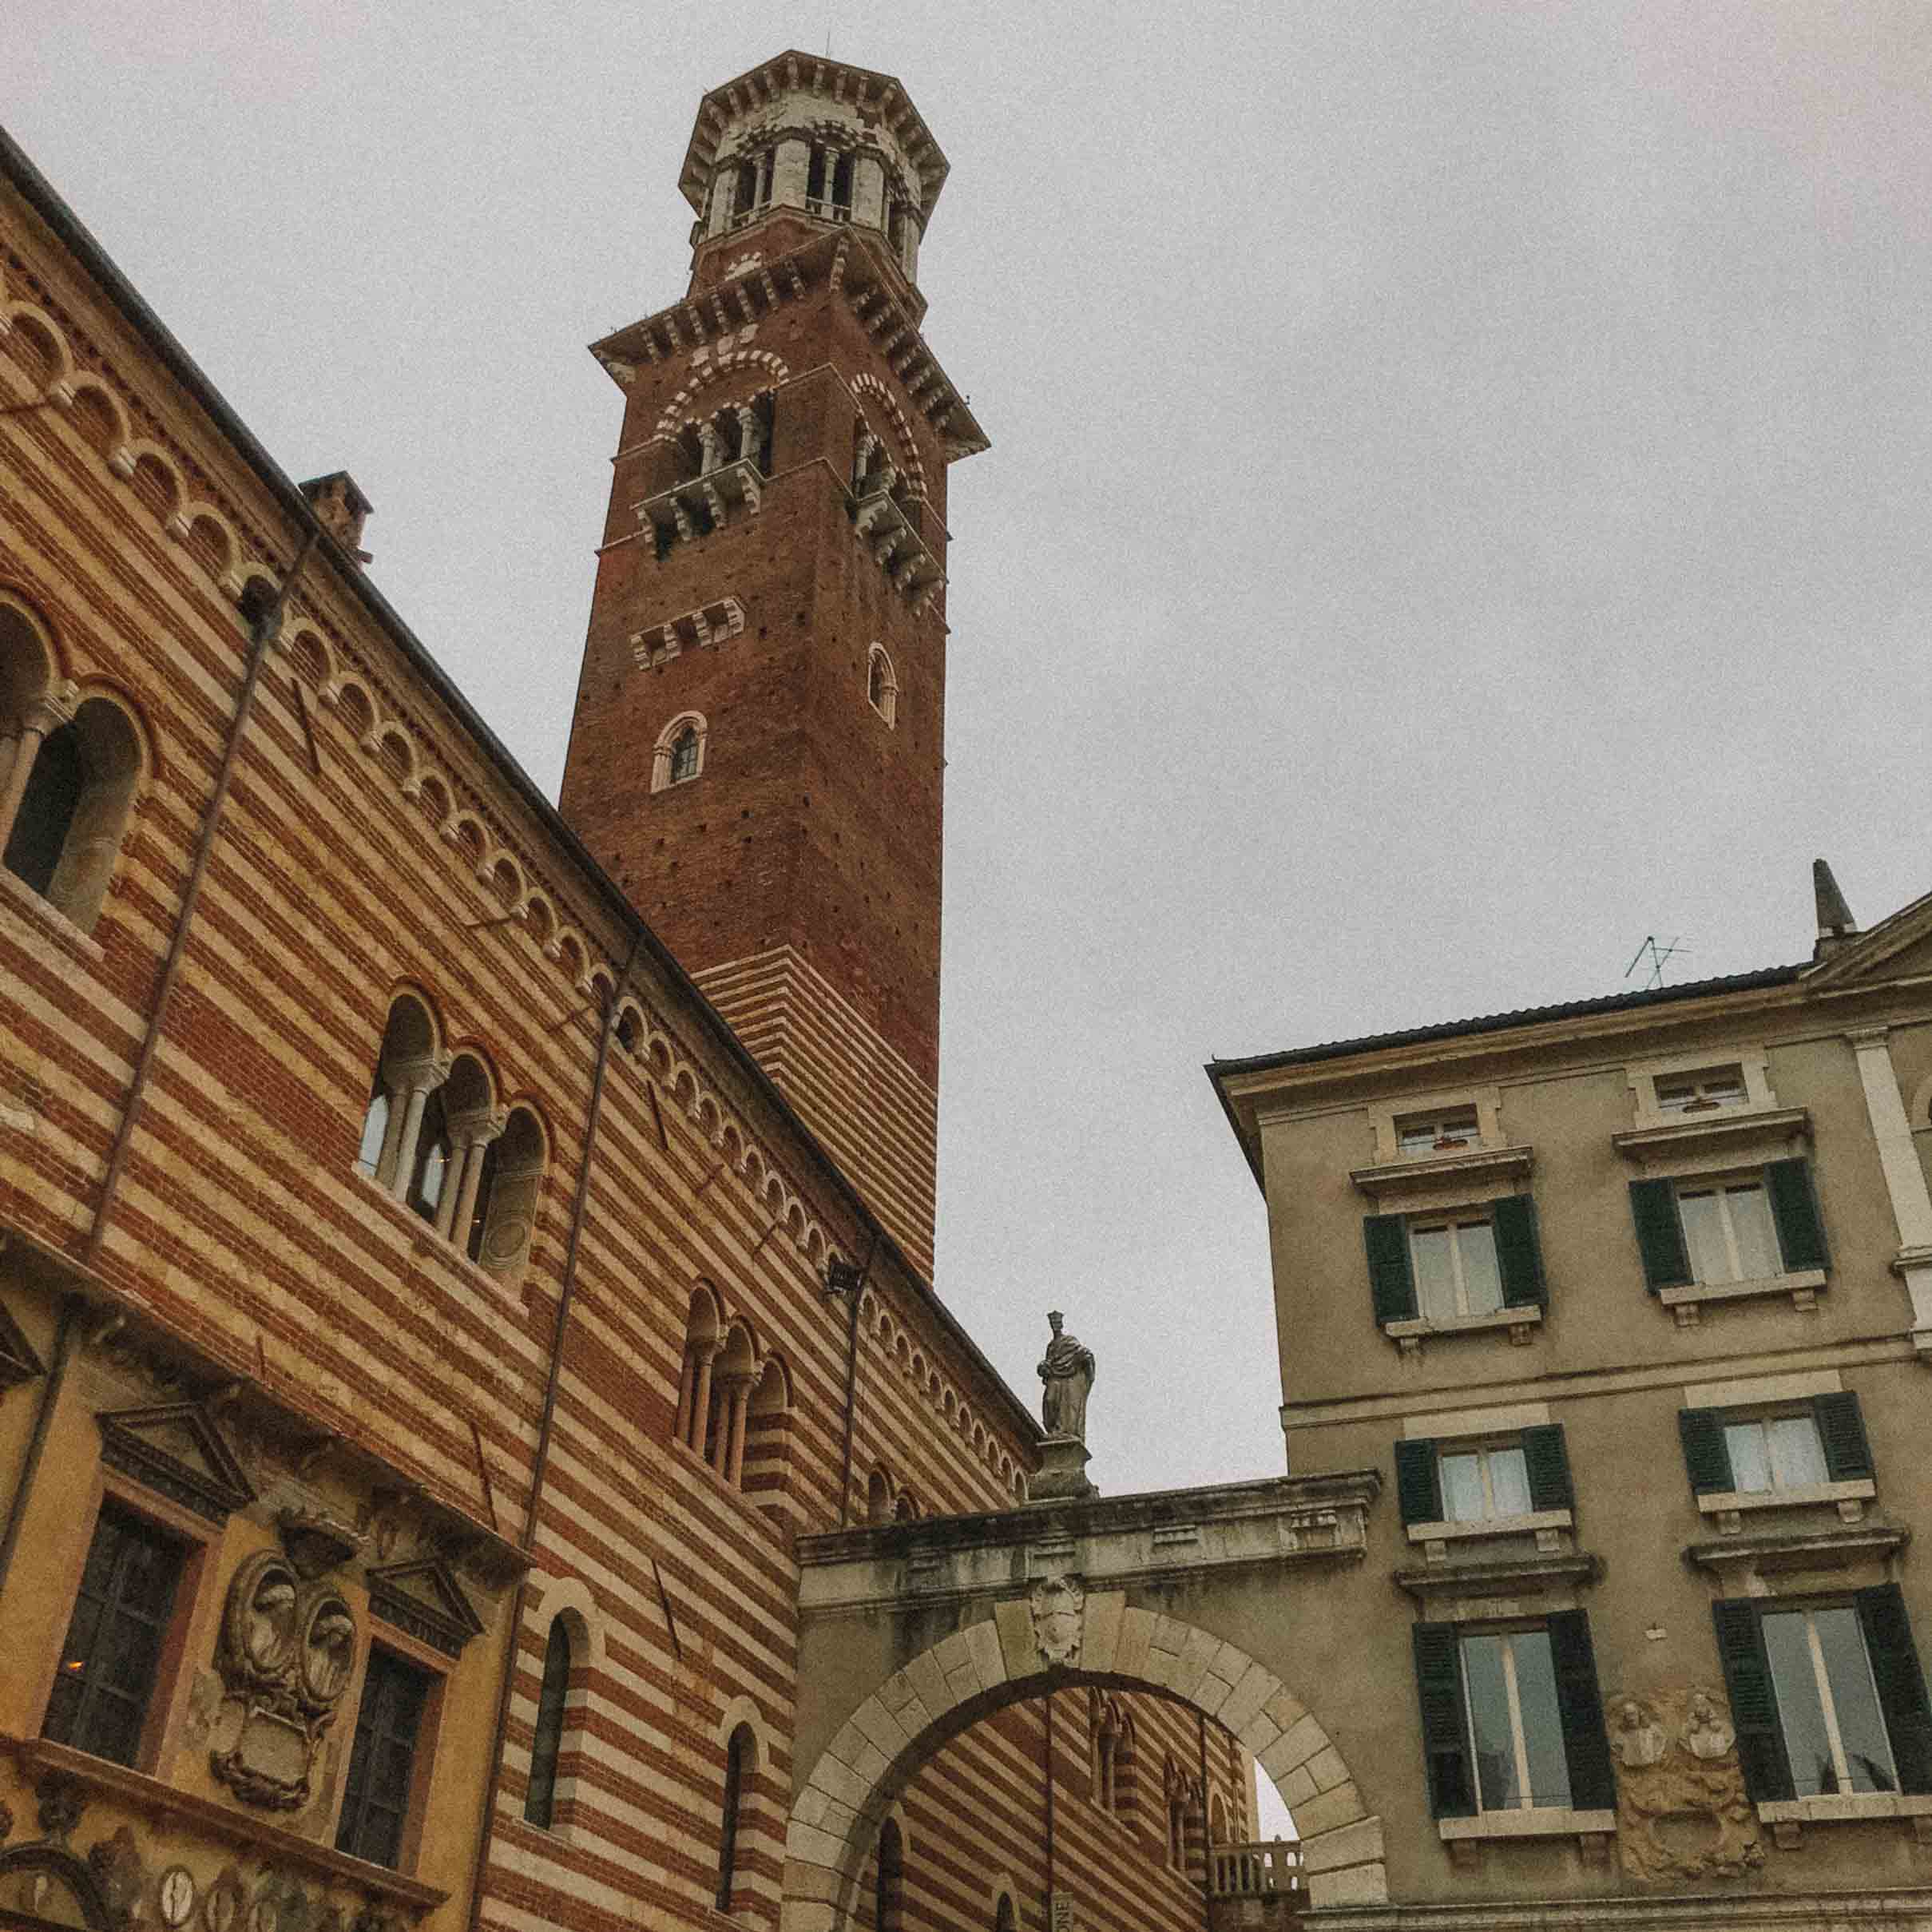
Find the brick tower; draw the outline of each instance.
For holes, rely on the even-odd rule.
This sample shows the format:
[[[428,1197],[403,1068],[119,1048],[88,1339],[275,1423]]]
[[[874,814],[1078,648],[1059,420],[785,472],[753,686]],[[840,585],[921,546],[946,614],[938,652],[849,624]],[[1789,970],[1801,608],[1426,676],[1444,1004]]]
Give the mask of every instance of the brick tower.
[[[987,446],[978,425],[924,343],[917,258],[948,164],[896,80],[793,51],[713,90],[701,102],[679,184],[696,213],[687,298],[593,345],[626,402],[561,802],[574,828],[674,950],[920,1266],[931,1268],[937,1106],[947,465]]]

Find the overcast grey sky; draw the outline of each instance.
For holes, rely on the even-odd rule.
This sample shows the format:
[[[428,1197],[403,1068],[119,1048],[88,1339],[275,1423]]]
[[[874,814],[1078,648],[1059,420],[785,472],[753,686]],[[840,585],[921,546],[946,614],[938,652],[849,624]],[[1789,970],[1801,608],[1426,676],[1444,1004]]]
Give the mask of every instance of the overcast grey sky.
[[[284,465],[299,476],[347,466],[374,499],[375,577],[542,784],[556,790],[621,399],[581,345],[680,295],[688,260],[676,173],[701,92],[790,44],[900,75],[954,164],[921,263],[930,342],[994,441],[954,474],[940,1288],[1026,1396],[1051,1304],[1101,1358],[1091,1422],[1097,1478],[1109,1491],[1268,1474],[1280,1466],[1263,1206],[1199,1069],[1205,1058],[1614,990],[1646,933],[1684,938],[1679,978],[1793,960],[1810,948],[1809,859],[1825,852],[1867,923],[1931,886],[1923,799],[1932,577],[1925,498],[1932,417],[1932,14],[1922,0],[1533,6],[1445,0],[1303,0],[1283,6],[469,4],[13,0],[0,71],[0,115]]]

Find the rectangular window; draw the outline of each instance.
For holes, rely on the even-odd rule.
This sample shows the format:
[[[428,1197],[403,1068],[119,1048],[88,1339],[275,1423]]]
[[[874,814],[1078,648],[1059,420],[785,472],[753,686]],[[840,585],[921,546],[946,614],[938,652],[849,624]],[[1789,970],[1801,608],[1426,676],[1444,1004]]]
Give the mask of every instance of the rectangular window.
[[[1418,1307],[1422,1318],[1438,1320],[1494,1312],[1504,1304],[1494,1227],[1487,1214],[1411,1222],[1410,1228],[1410,1246]]]
[[[187,1551],[181,1542],[133,1512],[110,1500],[103,1504],[88,1554],[43,1726],[43,1736],[122,1765],[136,1764]]]
[[[1483,1811],[1571,1805],[1571,1787],[1549,1634],[1545,1629],[1465,1633],[1461,1639],[1461,1658],[1478,1803]]]
[[[1656,1077],[1654,1086],[1657,1109],[1660,1113],[1675,1115],[1705,1112],[1724,1107],[1741,1106],[1746,1102],[1747,1093],[1741,1065],[1732,1065]]]
[[[1816,1420],[1809,1414],[1725,1422],[1724,1431],[1734,1490],[1745,1494],[1760,1494],[1821,1485],[1831,1480]]]
[[[1445,1450],[1438,1460],[1445,1521],[1457,1522],[1477,1522],[1529,1514],[1533,1508],[1524,1450],[1521,1446]]]
[[[347,1777],[336,1843],[338,1851],[391,1868],[399,1863],[414,1781],[417,1742],[434,1677],[430,1672],[384,1649],[371,1647]]]
[[[1896,1768],[1858,1614],[1851,1606],[1844,1605],[1765,1613],[1760,1625],[1795,1796],[1898,1790]]]
[[[1761,1178],[1677,1185],[1676,1199],[1692,1278],[1699,1284],[1767,1279],[1783,1271],[1775,1223],[1766,1188]]]
[[[1429,1114],[1398,1117],[1395,1123],[1398,1152],[1404,1156],[1422,1156],[1434,1152],[1454,1151],[1476,1145],[1480,1136],[1476,1111],[1471,1107]]]

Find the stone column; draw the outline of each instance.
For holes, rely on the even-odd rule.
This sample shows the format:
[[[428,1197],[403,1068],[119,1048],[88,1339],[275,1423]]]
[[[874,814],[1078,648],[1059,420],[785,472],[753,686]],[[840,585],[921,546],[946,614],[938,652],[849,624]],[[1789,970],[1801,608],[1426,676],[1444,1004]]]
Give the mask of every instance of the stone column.
[[[756,464],[760,435],[755,404],[748,403],[738,406],[736,412],[740,426],[741,459]]]
[[[708,234],[712,236],[723,232],[728,225],[732,214],[736,175],[735,164],[724,163],[714,169],[711,189]]]
[[[696,1364],[687,1445],[701,1457],[704,1454],[706,1430],[711,1399],[713,1363],[721,1344],[716,1341],[700,1346],[696,1353]]]
[[[884,173],[882,162],[876,155],[859,153],[854,159],[851,220],[881,229],[884,221]]]
[[[921,233],[918,221],[909,209],[903,227],[904,237],[903,264],[908,279],[916,284]]]
[[[700,446],[700,475],[708,474],[719,467],[723,460],[722,441],[714,422],[707,420],[698,424],[698,433]]]
[[[453,1132],[457,1143],[457,1167],[460,1178],[456,1185],[446,1187],[443,1202],[439,1204],[437,1226],[438,1233],[466,1249],[467,1233],[474,1211],[488,1148],[503,1133],[507,1117],[486,1117],[466,1121]]]
[[[726,1414],[719,1446],[718,1471],[734,1488],[741,1485],[749,1399],[754,1383],[751,1374],[740,1372],[732,1375],[725,1383]]]
[[[25,710],[3,783],[0,783],[0,850],[10,836],[42,742],[52,732],[72,720],[77,707],[77,691],[70,682],[32,702]]]
[[[1885,1026],[1856,1029],[1847,1036],[1855,1053],[1876,1146],[1901,1245],[1891,1266],[1904,1283],[1910,1299],[1914,1344],[1922,1357],[1932,1359],[1932,1191],[1929,1191],[1890,1054]]]
[[[404,1197],[413,1168],[427,1098],[448,1074],[449,1062],[439,1057],[398,1063],[391,1073],[391,1130],[393,1152],[386,1146],[385,1158],[391,1160],[387,1184],[392,1196],[399,1200]]]
[[[682,1366],[674,1435],[678,1442],[688,1443],[690,1438],[693,1392],[697,1367],[697,1354],[694,1347],[687,1346]]]
[[[776,145],[772,197],[772,203],[803,209],[805,205],[809,172],[810,143],[800,137],[791,137],[780,141]]]

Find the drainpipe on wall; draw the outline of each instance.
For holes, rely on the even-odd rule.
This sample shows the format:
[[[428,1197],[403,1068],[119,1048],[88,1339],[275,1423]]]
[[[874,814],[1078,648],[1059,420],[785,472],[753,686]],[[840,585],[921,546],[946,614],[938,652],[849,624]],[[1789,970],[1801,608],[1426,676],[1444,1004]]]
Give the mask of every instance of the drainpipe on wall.
[[[520,1547],[526,1556],[534,1550],[538,1529],[564,1355],[610,1049],[620,1016],[620,997],[629,982],[645,938],[640,926],[604,1015],[587,1107],[584,1141],[578,1167],[556,1319]],[[529,1595],[527,1569],[519,1578],[511,1602],[470,1885],[470,1932],[480,1927],[485,1872],[493,1843],[503,1752],[522,1629]]]
[[[1213,1932],[1212,1904],[1212,1874],[1211,1825],[1212,1810],[1207,1738],[1207,1720],[1204,1713],[1197,1713],[1203,1841],[1203,1879],[1204,1924],[1207,1932]]]
[[[1057,1886],[1056,1871],[1053,1696],[1049,1691],[1045,1698],[1045,1807],[1044,1815],[1048,1926],[1051,1932],[1053,1908]]]
[[[856,1404],[859,1323],[863,1291],[877,1252],[878,1238],[875,1230],[863,1268],[854,1272],[849,1264],[828,1264],[827,1282],[828,1292],[845,1293],[849,1298],[839,1521],[841,1529],[848,1526],[851,1517],[851,1492]]]
[[[252,620],[250,646],[243,684],[228,730],[213,793],[203,819],[150,1016],[138,1051],[125,1105],[110,1151],[100,1195],[82,1252],[83,1262],[92,1268],[99,1256],[136,1129],[145,1105],[145,1090],[179,977],[188,935],[224,810],[241,744],[268,657],[279,636],[290,592],[315,549],[319,528],[311,526],[305,533],[297,555],[268,605]]]

